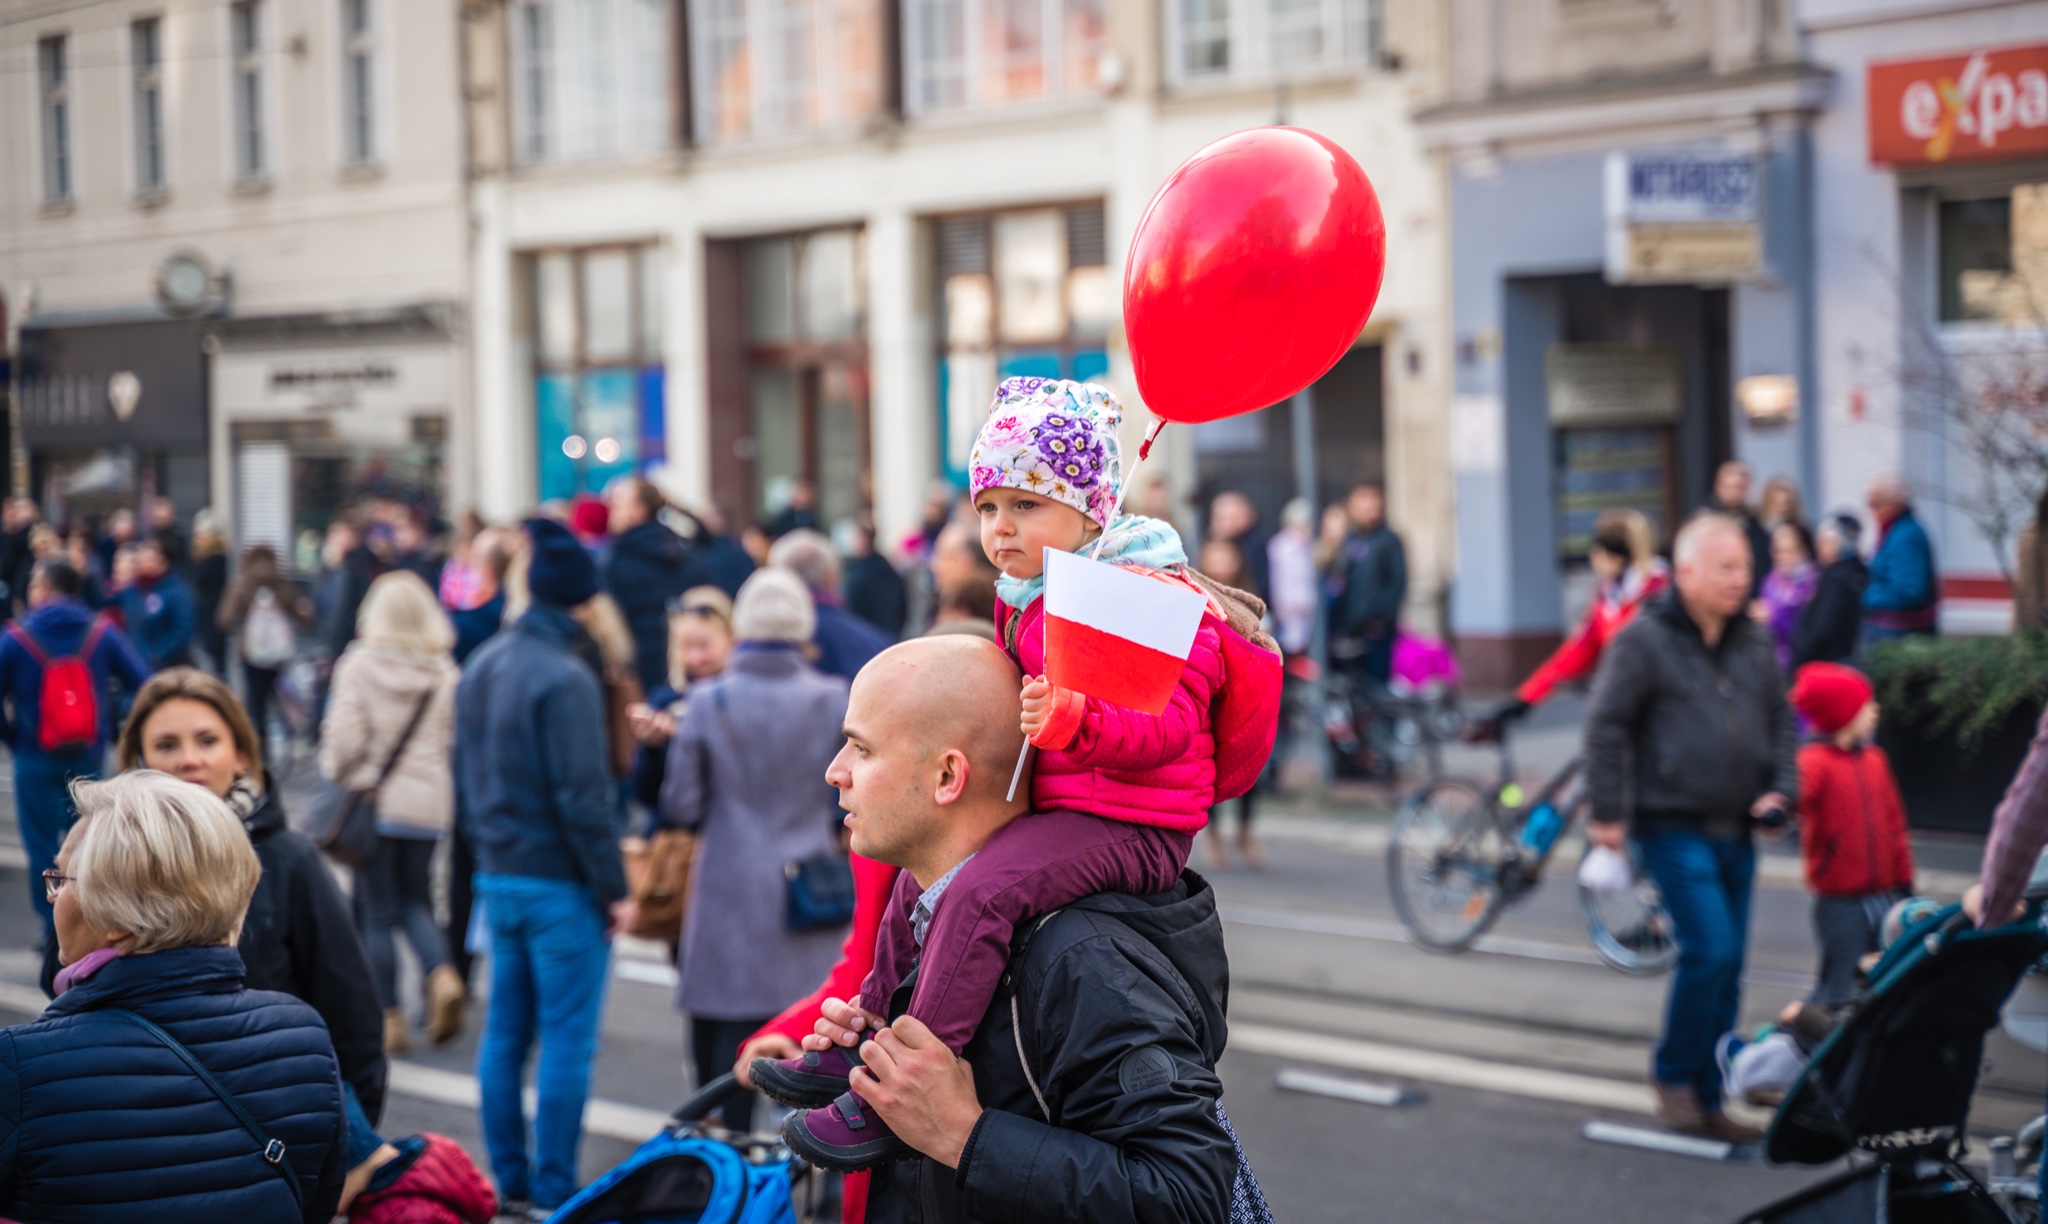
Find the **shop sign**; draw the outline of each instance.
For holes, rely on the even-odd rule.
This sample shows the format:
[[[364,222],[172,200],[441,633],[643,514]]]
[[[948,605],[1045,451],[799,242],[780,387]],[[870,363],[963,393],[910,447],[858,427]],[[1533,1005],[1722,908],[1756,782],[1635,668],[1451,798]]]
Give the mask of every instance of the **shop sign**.
[[[452,352],[445,344],[360,347],[314,347],[286,350],[225,350],[214,359],[215,402],[224,417],[241,420],[368,414],[398,416],[447,410],[452,370]]]
[[[1683,413],[1682,364],[1675,347],[1659,343],[1589,342],[1552,344],[1547,351],[1545,361],[1550,423],[1560,429],[1647,427],[1678,424]]]
[[[1607,276],[1614,283],[1712,283],[1752,279],[1762,273],[1758,165],[1750,155],[1713,149],[1617,151],[1609,154],[1606,166]]]
[[[1867,71],[1867,112],[1870,158],[1874,164],[1911,167],[2041,156],[2048,151],[2048,43],[2025,46],[1985,49],[1944,57],[1870,64]]]

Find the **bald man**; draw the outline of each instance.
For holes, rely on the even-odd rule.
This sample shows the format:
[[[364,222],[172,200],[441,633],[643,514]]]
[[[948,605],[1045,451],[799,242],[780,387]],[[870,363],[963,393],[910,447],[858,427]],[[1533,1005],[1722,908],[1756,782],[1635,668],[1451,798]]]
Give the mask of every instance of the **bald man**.
[[[1222,1051],[1228,968],[1211,889],[1190,873],[1170,891],[1150,897],[1095,895],[1024,927],[1002,988],[959,1059],[918,1020],[904,1015],[915,965],[891,1001],[890,1022],[862,1047],[852,1087],[919,1157],[876,1169],[867,1208],[871,1224],[1008,1219],[1181,1220],[1220,1224],[1228,1218],[1236,1166],[1235,1147],[1219,1116],[1216,1062]],[[847,742],[826,775],[839,792],[855,853],[903,868],[909,881],[897,894],[930,912],[945,902],[942,885],[953,870],[1014,821],[1034,819],[1005,793],[1021,741],[1016,712],[1019,672],[995,644],[967,636],[942,636],[894,645],[866,666],[852,685],[846,722]],[[819,1032],[845,1046],[885,1019],[832,1000]]]
[[[1755,1142],[1762,1133],[1724,1114],[1715,1044],[1737,1019],[1755,865],[1751,826],[1762,820],[1775,837],[1797,796],[1796,734],[1768,632],[1743,613],[1751,587],[1750,550],[1740,521],[1710,512],[1689,522],[1675,540],[1676,584],[1612,641],[1596,681],[1586,727],[1587,787],[1592,806],[1587,838],[1597,844],[1619,850],[1632,834],[1675,926],[1680,953],[1651,1077],[1660,1116],[1675,1129],[1734,1142]]]

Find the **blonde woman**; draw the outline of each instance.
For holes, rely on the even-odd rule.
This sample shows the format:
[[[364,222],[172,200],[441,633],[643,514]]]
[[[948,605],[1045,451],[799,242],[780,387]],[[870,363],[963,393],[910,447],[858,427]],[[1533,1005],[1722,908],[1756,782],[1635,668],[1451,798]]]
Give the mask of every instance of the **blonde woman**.
[[[402,928],[425,974],[428,1037],[438,1045],[459,1032],[466,992],[434,919],[430,869],[436,844],[452,826],[454,805],[451,760],[457,668],[453,658],[454,631],[434,594],[416,574],[397,569],[371,584],[358,614],[358,635],[336,663],[327,713],[322,724],[320,763],[323,780],[351,790],[377,789],[378,849],[359,875],[358,919],[384,1016],[385,1050],[395,1052],[410,1047],[397,984],[397,955],[392,929]]]
[[[246,988],[244,962],[234,949],[262,869],[231,807],[205,790],[159,772],[139,771],[74,788],[78,817],[43,882],[54,908],[60,962],[53,1001],[37,1021],[9,1029],[0,1047],[0,1076],[9,1085],[0,1102],[0,1215],[10,1219],[171,1224],[300,1220],[325,1224],[337,1211],[348,1153],[344,1097],[328,1032],[312,1007],[287,995]],[[281,1144],[282,1160],[268,1163],[267,1143]]]

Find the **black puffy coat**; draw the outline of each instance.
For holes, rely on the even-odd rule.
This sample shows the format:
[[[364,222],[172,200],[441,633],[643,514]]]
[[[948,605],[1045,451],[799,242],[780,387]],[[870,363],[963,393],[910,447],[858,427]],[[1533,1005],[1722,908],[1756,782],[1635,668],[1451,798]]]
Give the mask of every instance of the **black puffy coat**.
[[[1863,620],[1862,596],[1869,581],[1869,569],[1861,557],[1851,554],[1840,558],[1822,570],[1813,597],[1800,611],[1792,638],[1792,662],[1794,669],[1814,661],[1850,663],[1857,652]]]
[[[343,1077],[354,1089],[372,1123],[380,1119],[388,1077],[378,996],[350,907],[315,847],[306,837],[288,827],[282,805],[268,792],[244,823],[263,870],[238,941],[249,989],[287,993],[312,1006],[327,1026]]]
[[[871,1224],[1038,1224],[1053,1220],[1111,1224],[1221,1224],[1228,1219],[1236,1165],[1233,1144],[1216,1117],[1222,1086],[1213,1069],[1225,1046],[1228,967],[1213,891],[1192,871],[1172,891],[1147,899],[1104,894],[1070,905],[1035,930],[1027,923],[997,997],[965,1052],[984,1111],[954,1171],[925,1158],[885,1166],[873,1175],[867,1217]],[[1009,1006],[1012,992],[1021,1004],[1024,1046],[1055,1123],[1042,1116],[1021,1065]],[[892,1000],[892,1015],[908,1003],[908,985]]]
[[[232,948],[187,947],[113,960],[60,996],[36,1022],[0,1030],[0,1217],[53,1224],[221,1224],[267,1224],[295,1220],[325,1224],[334,1216],[346,1168],[347,1130],[341,1088],[326,1031],[312,1008],[281,994],[244,989],[242,960]],[[295,1209],[286,1181],[260,1158],[256,1141],[205,1083],[143,1027],[102,1011],[116,1006],[151,1020],[191,1051],[272,1138],[283,1143],[304,1195],[303,1210]]]
[[[665,682],[668,674],[667,604],[699,581],[687,544],[661,522],[651,520],[632,527],[612,540],[603,558],[603,586],[619,606],[632,635],[635,654],[634,667],[644,693]]]

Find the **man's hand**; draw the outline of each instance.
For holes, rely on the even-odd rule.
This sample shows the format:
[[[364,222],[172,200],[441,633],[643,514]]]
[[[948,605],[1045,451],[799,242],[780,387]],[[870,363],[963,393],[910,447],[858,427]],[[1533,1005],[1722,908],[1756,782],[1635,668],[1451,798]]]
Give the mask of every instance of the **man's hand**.
[[[1022,683],[1020,729],[1027,738],[1034,736],[1044,727],[1052,707],[1052,685],[1042,677],[1025,677]]]
[[[957,1168],[966,1144],[982,1114],[969,1063],[957,1057],[917,1019],[906,1016],[879,1030],[862,1054],[864,1068],[856,1068],[850,1078],[856,1091],[910,1147],[948,1168]]]
[[[822,1051],[836,1045],[851,1047],[858,1043],[862,1033],[875,1031],[885,1025],[885,1018],[862,1009],[852,1000],[828,999],[821,1004],[821,1017],[816,1023],[813,1034],[806,1036],[802,1043],[804,1049]]]
[[[758,1036],[745,1043],[739,1050],[733,1070],[736,1079],[741,1085],[750,1089],[754,1087],[750,1075],[750,1063],[758,1058],[783,1059],[795,1058],[803,1052],[797,1042],[780,1033],[766,1033]]]
[[[1750,810],[1751,817],[1759,822],[1758,832],[1767,841],[1775,842],[1784,838],[1790,817],[1792,806],[1790,800],[1781,793],[1772,791],[1758,798]],[[1774,813],[1775,817],[1767,822],[1766,817]]]
[[[1618,852],[1626,852],[1627,831],[1626,826],[1620,822],[1588,821],[1586,827],[1586,837],[1589,843]]]
[[[1981,882],[1969,887],[1963,895],[1960,902],[1964,913],[1980,928],[2002,925],[2017,920],[2025,911],[2025,900],[2016,903],[2008,914],[1988,923],[1983,914],[1983,886]]]
[[[638,902],[629,897],[612,903],[608,910],[609,922],[604,932],[604,939],[610,940],[623,931],[630,929],[637,919]]]

